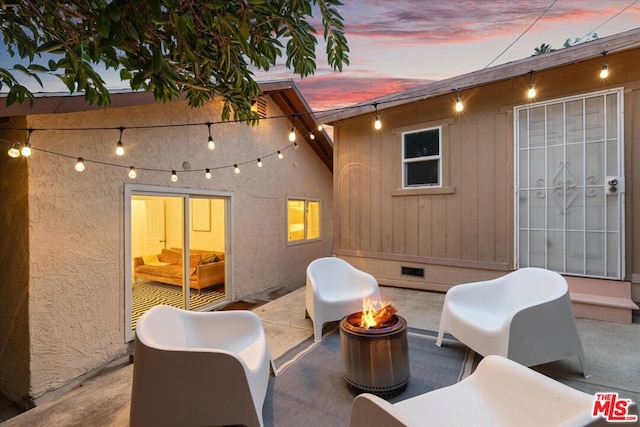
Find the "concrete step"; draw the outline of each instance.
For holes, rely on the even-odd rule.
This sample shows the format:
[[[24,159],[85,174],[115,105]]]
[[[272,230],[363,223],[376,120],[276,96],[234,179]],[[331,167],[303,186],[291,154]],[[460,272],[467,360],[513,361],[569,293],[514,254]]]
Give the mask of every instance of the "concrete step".
[[[632,323],[634,310],[640,309],[634,302],[631,297],[631,289],[630,282],[608,280],[587,278],[571,277],[566,277],[569,286],[570,294],[574,311],[576,317],[616,322],[621,323]]]

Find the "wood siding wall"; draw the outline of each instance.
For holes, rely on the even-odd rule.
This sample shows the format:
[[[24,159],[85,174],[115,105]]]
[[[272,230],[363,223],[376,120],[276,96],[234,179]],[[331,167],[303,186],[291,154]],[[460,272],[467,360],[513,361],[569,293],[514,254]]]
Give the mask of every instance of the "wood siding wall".
[[[423,100],[386,110],[378,108],[383,126],[381,131],[373,130],[374,112],[335,123],[334,134],[334,252],[356,266],[372,273],[380,283],[444,291],[452,284],[499,276],[514,268],[514,198],[513,159],[514,154],[513,107],[527,103],[526,92],[530,77],[526,75],[483,86],[459,91],[465,106],[463,113],[454,112],[454,94]],[[632,222],[633,205],[638,203],[639,195],[630,193],[640,178],[640,170],[633,170],[633,163],[640,164],[640,155],[635,147],[640,141],[640,96],[638,92],[640,77],[640,50],[607,55],[611,75],[604,83],[598,76],[601,59],[536,73],[534,79],[538,93],[537,102],[618,87],[625,87],[625,160],[627,179],[627,276],[640,267],[640,236]],[[423,190],[401,190],[401,132],[442,125],[442,149],[443,187]],[[401,275],[401,266],[424,268],[424,278]]]

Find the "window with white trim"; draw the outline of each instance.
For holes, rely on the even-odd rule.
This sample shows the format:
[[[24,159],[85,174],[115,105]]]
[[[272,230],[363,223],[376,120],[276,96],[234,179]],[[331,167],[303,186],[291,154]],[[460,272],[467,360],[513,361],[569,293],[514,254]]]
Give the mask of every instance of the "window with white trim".
[[[442,138],[442,127],[437,127],[402,133],[402,182],[403,188],[438,187],[442,186],[442,173],[441,160]]]
[[[287,228],[288,234],[287,241],[290,243],[298,243],[320,239],[321,235],[320,201],[316,199],[287,198]]]

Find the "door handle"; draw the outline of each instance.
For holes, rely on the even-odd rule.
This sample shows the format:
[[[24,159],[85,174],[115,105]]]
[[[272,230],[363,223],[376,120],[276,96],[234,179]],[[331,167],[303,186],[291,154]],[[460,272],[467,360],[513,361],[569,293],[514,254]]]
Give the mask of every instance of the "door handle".
[[[624,183],[622,177],[614,176],[606,176],[606,195],[616,195],[621,192],[624,192]]]

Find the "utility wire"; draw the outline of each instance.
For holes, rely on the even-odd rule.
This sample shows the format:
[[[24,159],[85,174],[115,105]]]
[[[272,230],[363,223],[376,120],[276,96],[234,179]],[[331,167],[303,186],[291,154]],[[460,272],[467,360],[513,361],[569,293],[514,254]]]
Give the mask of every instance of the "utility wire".
[[[581,40],[585,38],[615,18],[619,15],[624,12],[635,4],[640,0],[634,0],[634,1],[614,15],[592,30],[579,39],[580,40]]]
[[[557,0],[553,0],[553,1],[541,15],[537,17],[531,25],[521,34],[494,59],[488,64],[483,68],[485,69],[490,66],[498,59],[520,39],[553,7]]]

